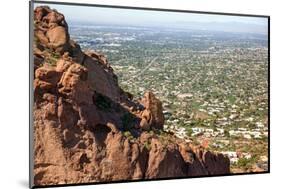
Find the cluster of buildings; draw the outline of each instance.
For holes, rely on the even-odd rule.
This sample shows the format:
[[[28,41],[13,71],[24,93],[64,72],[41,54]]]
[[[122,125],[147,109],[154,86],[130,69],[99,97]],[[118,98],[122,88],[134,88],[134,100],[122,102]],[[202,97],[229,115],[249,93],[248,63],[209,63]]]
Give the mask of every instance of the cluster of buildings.
[[[118,77],[119,85],[125,90],[133,94],[136,99],[142,97],[145,91],[150,90],[162,101],[165,118],[165,130],[173,132],[177,137],[187,140],[209,140],[209,147],[224,153],[231,158],[231,162],[236,163],[240,157],[249,158],[255,155],[261,155],[243,151],[243,155],[235,153],[242,146],[250,148],[256,141],[260,144],[257,148],[262,152],[266,152],[268,132],[267,128],[268,110],[268,64],[267,47],[264,42],[267,38],[248,36],[247,40],[239,35],[230,34],[224,35],[211,32],[207,35],[199,33],[169,32],[151,28],[123,28],[112,26],[89,29],[70,28],[71,34],[82,44],[86,42],[83,48],[91,48],[106,52],[110,63]],[[89,41],[88,37],[95,38],[99,37],[104,40]]]

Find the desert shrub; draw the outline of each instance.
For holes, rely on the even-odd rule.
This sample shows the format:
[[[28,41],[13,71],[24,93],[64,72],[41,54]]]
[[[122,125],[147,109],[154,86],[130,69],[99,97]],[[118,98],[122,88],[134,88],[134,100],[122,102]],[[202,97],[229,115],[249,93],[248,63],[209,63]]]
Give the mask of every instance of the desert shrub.
[[[61,56],[59,53],[52,51],[50,49],[46,49],[44,50],[45,56],[45,63],[46,63],[52,66],[56,66],[56,64],[58,60]]]
[[[246,158],[240,158],[237,163],[237,166],[241,168],[248,169],[250,169],[256,161],[256,157],[253,157],[248,159]]]
[[[189,127],[188,127],[186,132],[188,136],[191,136],[193,132],[193,130]]]
[[[61,57],[59,53],[55,52],[51,52],[51,57],[55,59],[59,59]]]
[[[149,152],[151,149],[151,145],[150,141],[146,141],[144,142],[144,146]]]
[[[45,59],[45,63],[46,63],[52,66],[56,66],[57,61],[58,59],[50,57],[46,57]]]
[[[123,132],[123,135],[131,142],[133,142],[135,138],[134,137],[130,131],[127,131]]]
[[[149,134],[154,135],[154,131],[152,129],[151,131],[150,129]]]

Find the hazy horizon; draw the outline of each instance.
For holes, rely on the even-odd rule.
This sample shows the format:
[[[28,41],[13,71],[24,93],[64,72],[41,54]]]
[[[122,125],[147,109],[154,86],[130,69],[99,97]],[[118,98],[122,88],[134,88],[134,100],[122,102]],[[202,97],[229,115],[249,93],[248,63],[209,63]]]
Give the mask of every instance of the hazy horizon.
[[[104,24],[110,24],[128,26],[160,27],[180,29],[207,30],[214,31],[248,33],[263,34],[267,35],[268,29],[268,22],[267,18],[259,17],[236,16],[224,15],[218,15],[198,13],[190,13],[144,10],[96,7],[91,7],[72,5],[44,4],[35,3],[35,7],[42,5],[46,5],[64,14],[65,18],[68,23],[81,23],[97,24],[95,23]]]

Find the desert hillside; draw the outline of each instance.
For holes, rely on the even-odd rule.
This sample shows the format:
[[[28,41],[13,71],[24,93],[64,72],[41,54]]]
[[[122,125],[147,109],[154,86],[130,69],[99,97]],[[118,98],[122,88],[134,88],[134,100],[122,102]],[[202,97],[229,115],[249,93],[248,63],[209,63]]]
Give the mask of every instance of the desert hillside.
[[[34,42],[33,46],[34,60],[34,105],[33,109],[34,123],[34,185],[43,185],[63,184],[148,179],[230,174],[230,163],[228,158],[221,154],[212,153],[201,146],[193,144],[192,140],[186,140],[178,138],[171,132],[165,132],[163,128],[165,120],[161,101],[151,92],[147,90],[142,99],[136,99],[129,93],[121,89],[118,84],[118,79],[105,56],[94,51],[83,52],[78,44],[70,38],[66,20],[63,14],[44,6],[34,9]]]

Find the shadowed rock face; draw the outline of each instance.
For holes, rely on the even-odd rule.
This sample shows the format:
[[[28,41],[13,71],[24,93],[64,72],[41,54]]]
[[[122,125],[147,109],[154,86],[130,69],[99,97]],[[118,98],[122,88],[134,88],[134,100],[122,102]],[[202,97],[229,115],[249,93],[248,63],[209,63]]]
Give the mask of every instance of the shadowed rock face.
[[[142,113],[142,118],[141,127],[145,128],[147,130],[154,128],[163,130],[164,120],[163,110],[161,101],[157,99],[153,93],[151,92],[146,92],[144,95],[143,99],[141,101],[142,105],[146,108]]]
[[[76,43],[69,38],[68,27],[63,15],[47,7],[37,7],[34,11],[35,38],[34,45],[34,105],[33,109],[34,123],[34,185],[68,184],[75,183],[126,180],[197,176],[229,173],[229,159],[220,154],[215,154],[208,151],[199,146],[195,146],[162,131],[164,122],[161,102],[150,92],[145,93],[144,97],[140,102],[134,101],[132,95],[119,88],[117,78],[104,55],[94,52],[84,53]]]

